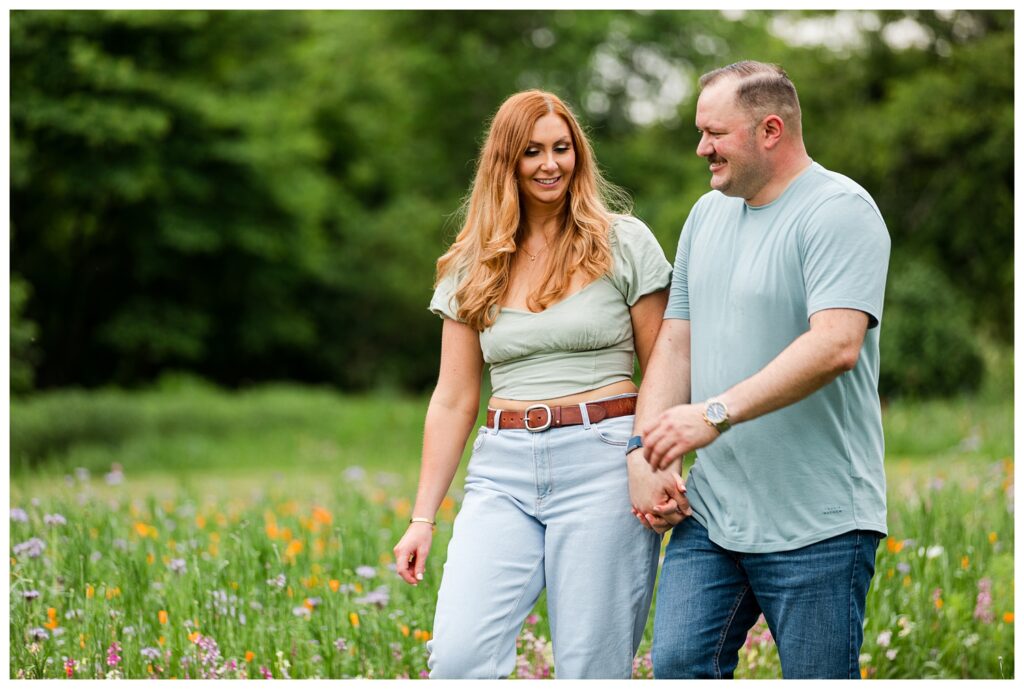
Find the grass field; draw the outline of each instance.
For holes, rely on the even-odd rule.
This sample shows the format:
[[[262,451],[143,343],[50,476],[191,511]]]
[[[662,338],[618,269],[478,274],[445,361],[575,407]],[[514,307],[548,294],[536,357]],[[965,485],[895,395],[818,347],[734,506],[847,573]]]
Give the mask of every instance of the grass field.
[[[423,585],[409,588],[390,571],[390,552],[410,517],[425,399],[386,395],[351,397],[309,388],[270,386],[233,394],[181,380],[148,392],[59,393],[13,404],[11,423],[12,465],[10,541],[10,673],[12,677],[334,677],[415,678],[423,676],[437,583],[459,501],[462,471],[440,512],[438,532]],[[890,536],[880,547],[870,596],[862,661],[863,675],[877,678],[1014,677],[1012,410],[1005,380],[975,398],[945,402],[893,403],[885,409]],[[542,598],[521,636],[517,677],[545,677],[553,672]],[[771,636],[761,623],[749,635],[737,676],[779,677]],[[636,677],[649,677],[650,623],[636,663]]]

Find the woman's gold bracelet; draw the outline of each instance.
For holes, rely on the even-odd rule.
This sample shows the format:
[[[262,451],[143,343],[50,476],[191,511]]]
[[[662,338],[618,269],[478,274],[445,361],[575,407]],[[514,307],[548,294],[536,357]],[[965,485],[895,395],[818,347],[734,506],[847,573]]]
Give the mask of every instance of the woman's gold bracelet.
[[[431,519],[420,517],[414,517],[409,520],[409,524],[416,523],[425,523],[429,524],[433,527],[437,526],[436,525],[435,521]]]

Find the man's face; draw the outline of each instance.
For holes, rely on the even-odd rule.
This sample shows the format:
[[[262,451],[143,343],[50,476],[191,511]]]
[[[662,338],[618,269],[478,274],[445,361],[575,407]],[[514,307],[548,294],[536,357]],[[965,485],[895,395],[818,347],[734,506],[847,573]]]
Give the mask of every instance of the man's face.
[[[707,159],[712,176],[710,186],[726,195],[751,200],[765,185],[771,176],[765,153],[758,145],[756,136],[757,128],[749,113],[735,103],[736,79],[724,78],[705,88],[699,96],[696,113],[696,125],[701,138],[696,150],[696,154]]]

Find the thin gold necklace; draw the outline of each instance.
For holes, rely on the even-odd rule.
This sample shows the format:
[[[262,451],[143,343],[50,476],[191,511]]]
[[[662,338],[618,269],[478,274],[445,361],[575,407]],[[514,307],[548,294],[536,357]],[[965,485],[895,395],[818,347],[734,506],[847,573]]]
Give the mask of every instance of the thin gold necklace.
[[[544,247],[535,254],[531,254],[530,252],[525,249],[525,245],[520,247],[530,260],[531,262],[535,261],[538,256],[542,253],[549,248],[547,243],[545,243]]]

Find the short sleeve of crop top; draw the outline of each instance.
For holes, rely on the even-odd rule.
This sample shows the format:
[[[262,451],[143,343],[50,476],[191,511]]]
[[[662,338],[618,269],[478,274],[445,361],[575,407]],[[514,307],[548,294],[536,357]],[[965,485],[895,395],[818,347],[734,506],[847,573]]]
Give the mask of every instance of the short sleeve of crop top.
[[[438,284],[428,307],[431,312],[443,318],[447,318],[458,321],[457,314],[458,306],[455,297],[459,279],[458,271],[452,270]]]
[[[651,231],[642,221],[630,216],[624,216],[617,219],[613,225],[610,240],[614,263],[609,279],[624,297],[628,306],[632,307],[642,296],[668,287],[671,280],[672,269],[662,249]]]

